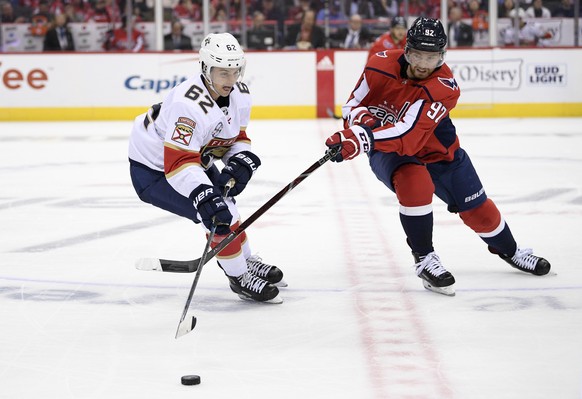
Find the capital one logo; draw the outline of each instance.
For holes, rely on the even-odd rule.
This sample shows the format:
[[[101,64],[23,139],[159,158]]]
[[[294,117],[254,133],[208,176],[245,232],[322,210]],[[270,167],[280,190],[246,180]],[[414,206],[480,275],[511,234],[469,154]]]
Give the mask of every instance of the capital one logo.
[[[12,68],[4,69],[2,62],[0,62],[0,89],[5,88],[10,90],[14,90],[26,87],[37,90],[42,89],[45,87],[48,80],[48,75],[44,70],[37,68],[27,70],[23,70],[16,68]]]

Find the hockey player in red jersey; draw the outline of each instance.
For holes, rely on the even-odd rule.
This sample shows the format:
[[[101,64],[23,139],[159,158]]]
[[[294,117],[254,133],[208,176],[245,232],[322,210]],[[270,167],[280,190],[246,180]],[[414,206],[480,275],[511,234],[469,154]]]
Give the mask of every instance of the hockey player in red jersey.
[[[213,248],[239,226],[239,214],[233,197],[242,192],[261,163],[259,157],[251,151],[251,142],[246,132],[251,110],[251,97],[248,87],[241,81],[247,63],[239,42],[230,33],[210,34],[204,39],[199,53],[201,72],[173,88],[160,103],[135,119],[129,143],[130,174],[135,190],[142,201],[202,224],[207,234],[216,223],[216,234],[212,243]],[[286,286],[281,269],[265,263],[260,258],[252,254],[246,233],[242,233],[217,254],[217,260],[228,278],[231,289],[242,298],[261,302],[282,303],[277,286]],[[236,180],[226,198],[222,196],[230,179]],[[220,171],[217,166],[220,162],[225,166]]]
[[[406,20],[404,17],[396,16],[391,20],[390,30],[386,33],[383,34],[374,41],[368,52],[368,58],[377,53],[385,50],[402,49],[404,48],[406,41]]]
[[[362,153],[367,153],[372,171],[390,190],[396,193],[400,206],[400,219],[415,261],[416,274],[422,279],[425,288],[446,295],[454,295],[454,277],[444,267],[434,249],[432,240],[433,226],[432,198],[434,194],[446,203],[450,212],[458,213],[464,223],[479,235],[491,252],[498,255],[516,269],[539,276],[547,274],[551,264],[543,258],[533,255],[532,250],[519,247],[494,202],[488,198],[469,157],[460,145],[456,130],[449,116],[450,112],[456,105],[461,92],[451,71],[444,61],[447,38],[441,22],[435,19],[419,17],[407,32],[407,43],[404,50],[395,50],[378,53],[370,58],[361,76],[343,109],[344,125],[346,129],[335,133],[326,140],[326,146],[342,150],[331,160],[338,162],[351,159]]]

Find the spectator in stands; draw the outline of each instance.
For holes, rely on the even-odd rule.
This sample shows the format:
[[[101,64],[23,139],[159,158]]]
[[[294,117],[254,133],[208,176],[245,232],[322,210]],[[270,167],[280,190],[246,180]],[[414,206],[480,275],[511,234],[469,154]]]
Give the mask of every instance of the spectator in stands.
[[[458,7],[452,7],[449,11],[448,19],[449,17],[448,36],[448,47],[454,48],[455,47],[472,47],[474,40],[472,27],[461,20],[462,16],[462,10]]]
[[[164,36],[164,50],[193,50],[191,38],[183,33],[184,27],[180,21],[177,20],[172,23],[172,28],[171,33]]]
[[[132,17],[128,23],[126,16],[122,16],[122,25],[118,28],[107,32],[105,41],[102,47],[107,51],[119,51],[140,52],[144,52],[144,38],[142,33],[135,28],[133,19]],[[127,33],[128,29],[127,24],[130,24],[131,37],[128,39]]]
[[[471,25],[473,30],[473,34],[479,37],[485,37],[486,32],[488,32],[489,22],[489,16],[487,10],[482,7],[486,6],[481,4],[480,0],[469,0],[469,8],[468,12],[471,19]]]
[[[309,10],[313,10],[310,3],[310,0],[298,0],[298,5],[289,8],[288,13],[288,19],[300,22],[303,17],[304,13]],[[263,11],[269,20],[267,13],[263,10]]]
[[[64,13],[67,17],[68,22],[85,22],[87,13],[90,11],[90,4],[81,0],[75,0],[65,5],[65,11]]]
[[[278,4],[276,4],[275,0],[259,0],[253,9],[253,11],[261,11],[264,15],[266,20],[273,21],[283,21],[285,18],[285,14],[282,10],[282,7]]]
[[[553,17],[560,17],[573,18],[574,16],[574,5],[572,1],[573,0],[561,0],[561,2],[556,6],[552,12]]]
[[[398,0],[381,0],[377,3],[376,16],[379,17],[385,17],[392,18],[398,15]]]
[[[64,14],[65,10],[65,3],[61,0],[47,0],[49,9],[49,13],[54,16],[54,15],[59,14]]]
[[[327,16],[329,21],[344,21],[348,19],[341,9],[341,6],[338,0],[329,1],[329,12]],[[316,21],[320,23],[324,21],[326,16],[326,10],[325,6],[317,12]]]
[[[228,15],[228,19],[231,21],[235,20],[236,21],[240,21],[242,17],[242,9],[241,0],[229,0]],[[247,14],[247,18],[249,18],[250,14]],[[244,1],[247,2],[247,0]]]
[[[501,35],[503,42],[506,46],[512,46],[516,44],[516,37],[520,46],[545,46],[545,40],[552,39],[552,33],[543,29],[540,25],[531,20],[526,22],[524,19],[526,17],[523,9],[519,8],[510,12],[510,17],[513,18],[517,15],[518,21],[518,27],[517,31],[513,25],[502,31]]]
[[[334,41],[334,47],[338,47],[346,49],[363,49],[368,48],[373,37],[369,30],[363,26],[362,17],[358,14],[353,14],[349,19],[348,27],[339,29],[335,34],[331,35],[331,37]]]
[[[211,4],[210,11],[210,17],[211,21],[228,21],[229,17],[228,12],[227,0],[216,0],[210,3]]]
[[[74,51],[75,49],[74,42],[72,34],[67,25],[67,16],[64,14],[57,14],[54,18],[53,25],[46,33],[43,44],[43,51]]]
[[[213,15],[211,18],[212,21],[217,22],[227,22],[228,20],[228,15],[226,6],[222,5],[218,5],[214,11]]]
[[[202,10],[201,6],[199,2],[194,2],[191,0],[180,0],[178,4],[174,7],[173,11],[173,15],[175,19],[182,21],[202,21]]]
[[[397,16],[392,19],[389,32],[385,33],[376,39],[369,50],[368,54],[368,58],[377,53],[382,51],[396,49],[404,49],[406,42],[407,26],[405,18]]]
[[[14,8],[11,2],[7,0],[0,3],[0,22],[5,23],[22,23],[26,22],[26,18],[23,16],[18,16],[15,12]]]
[[[503,0],[503,3],[499,6],[498,11],[498,17],[501,18],[509,18],[510,13],[515,9],[515,4],[514,0]]]
[[[542,1],[543,0],[533,0],[533,2],[531,6],[527,8],[525,12],[526,18],[551,18],[551,13],[549,9],[543,6]]]
[[[379,0],[344,0],[344,8],[347,15],[350,16],[356,14],[360,15],[363,19],[371,19],[375,18],[377,13],[377,9],[381,8]]]
[[[424,0],[409,0],[408,11],[409,15],[418,16],[428,16],[429,8]],[[405,15],[405,1],[401,1],[399,8],[399,15]]]
[[[153,21],[154,19],[153,2],[150,2],[150,0],[132,0],[133,8],[135,14],[135,10],[138,10],[141,17],[143,21]],[[121,5],[120,8],[124,10],[125,5]]]
[[[33,12],[31,19],[30,31],[32,35],[37,36],[44,36],[49,28],[50,26],[50,22],[53,18],[53,14],[50,13],[50,4],[46,1],[39,1],[37,8]]]
[[[307,10],[303,15],[301,23],[289,26],[289,27],[285,43],[287,47],[302,50],[308,50],[320,48],[324,48],[326,44],[325,34],[322,28],[316,25],[315,20],[315,11],[311,10]]]
[[[118,4],[118,0],[104,0],[105,2],[105,8],[111,20],[111,22],[117,23],[118,22],[122,22],[122,12],[120,9],[120,4]],[[125,5],[124,8],[125,10]]]
[[[132,13],[134,21],[134,23],[144,22],[145,20],[145,19],[142,14],[142,9],[137,7],[133,7],[132,9]]]
[[[103,22],[108,23],[112,23],[113,19],[108,10],[105,0],[97,0],[93,9],[89,10],[86,14],[85,18],[85,22],[94,22],[99,23]]]
[[[276,46],[275,35],[275,30],[273,25],[265,26],[265,17],[263,13],[257,10],[253,13],[252,24],[251,28],[247,32],[247,48],[249,49],[262,50],[271,49]]]
[[[272,21],[276,22],[276,34],[275,38],[277,47],[283,47],[285,38],[284,33],[284,27],[285,15],[284,8],[282,3],[275,3],[275,0],[258,0],[254,7],[252,8],[252,12],[256,11],[260,11],[265,17],[265,21]]]

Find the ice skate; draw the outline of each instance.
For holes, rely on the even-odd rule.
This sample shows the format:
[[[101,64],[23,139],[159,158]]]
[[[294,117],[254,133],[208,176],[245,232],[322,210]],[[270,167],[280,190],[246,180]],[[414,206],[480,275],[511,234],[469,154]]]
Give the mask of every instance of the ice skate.
[[[521,271],[533,274],[539,276],[545,275],[549,273],[551,267],[550,263],[546,259],[533,255],[533,250],[529,248],[522,249],[518,247],[514,255],[510,257],[510,256],[498,253],[495,249],[489,246],[489,251],[500,256],[504,260],[511,266]]]
[[[262,279],[248,272],[247,272],[238,277],[232,276],[227,276],[229,280],[231,290],[237,294],[241,299],[257,301],[258,302],[271,303],[278,304],[284,302],[279,296],[279,291],[277,287]]]
[[[265,280],[274,285],[278,287],[287,287],[287,283],[283,279],[283,273],[278,267],[264,263],[260,257],[256,255],[253,255],[246,260],[248,271],[252,274]]]
[[[426,289],[437,293],[449,296],[455,296],[455,291],[453,285],[455,281],[454,277],[442,265],[439,257],[435,252],[431,252],[427,255],[421,256],[413,251],[413,255],[416,262],[414,266],[416,271],[417,276],[423,280],[423,284]]]

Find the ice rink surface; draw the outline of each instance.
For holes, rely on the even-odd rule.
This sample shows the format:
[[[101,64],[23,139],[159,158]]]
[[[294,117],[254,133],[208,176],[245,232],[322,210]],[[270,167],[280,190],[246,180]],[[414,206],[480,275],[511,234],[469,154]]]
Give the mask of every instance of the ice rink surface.
[[[201,227],[140,202],[130,184],[126,152],[131,122],[0,123],[0,399],[132,398],[425,399],[582,399],[582,277],[580,254],[582,211],[582,119],[457,119],[456,123],[462,146],[469,152],[488,193],[496,202],[521,246],[530,247],[552,263],[552,275],[537,277],[520,273],[489,253],[483,242],[435,197],[435,247],[445,265],[456,277],[456,297],[447,297],[426,291],[412,269],[413,261],[399,223],[397,199],[372,175],[365,156],[340,164],[326,163],[247,229],[254,252],[283,269],[290,287],[282,289],[283,305],[252,304],[241,300],[230,291],[226,279],[213,259],[204,269],[190,308],[199,321],[194,331],[176,340],[174,336],[194,275],[138,271],[133,264],[140,257],[183,259],[200,258],[205,240]],[[263,164],[238,202],[243,217],[251,214],[324,154],[324,139],[341,126],[337,120],[253,121],[248,130]],[[181,375],[200,374],[201,386],[181,386]]]

